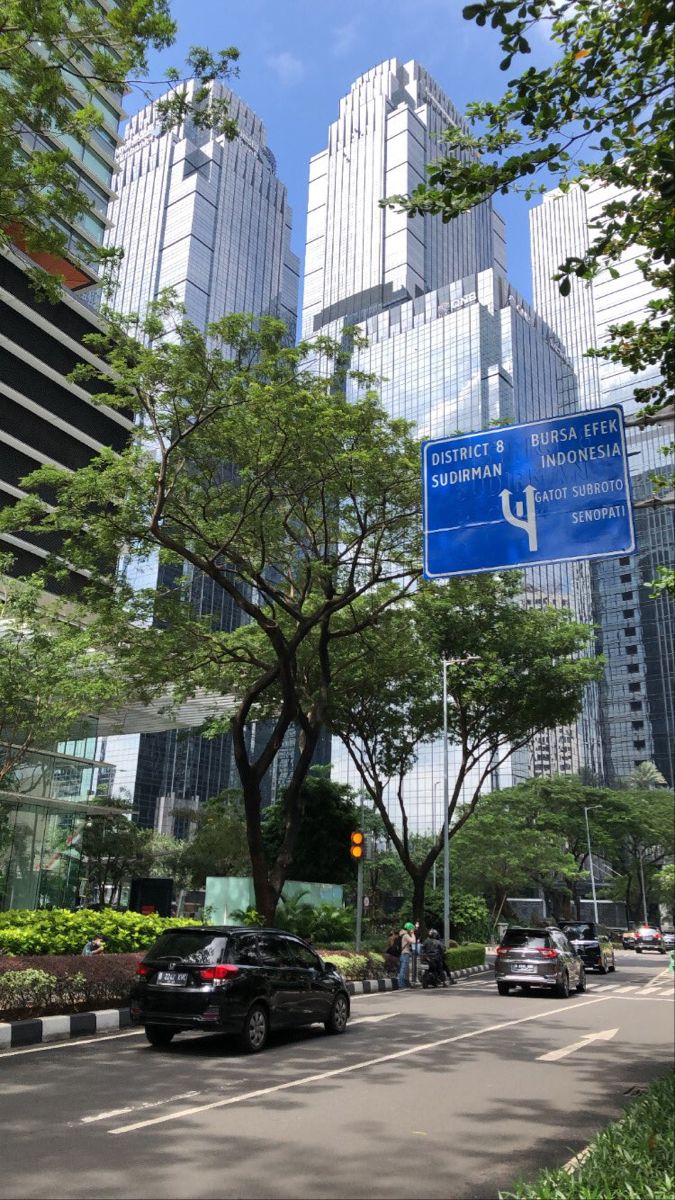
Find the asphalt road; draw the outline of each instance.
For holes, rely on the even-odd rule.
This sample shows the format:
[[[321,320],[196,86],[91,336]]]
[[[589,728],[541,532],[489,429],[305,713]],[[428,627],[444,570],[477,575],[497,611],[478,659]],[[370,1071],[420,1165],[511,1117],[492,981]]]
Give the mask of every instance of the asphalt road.
[[[491,1200],[521,1177],[533,1178],[541,1167],[561,1165],[587,1144],[595,1132],[619,1114],[633,1093],[670,1069],[673,1061],[673,978],[663,957],[618,953],[616,974],[589,977],[588,993],[563,1001],[542,992],[499,997],[491,976],[475,976],[448,990],[404,992],[354,998],[350,1025],[345,1035],[328,1038],[320,1027],[275,1035],[263,1054],[248,1058],[219,1036],[182,1035],[166,1051],[151,1050],[139,1031],[7,1052],[0,1056],[0,1196],[7,1198],[222,1198],[417,1197]]]

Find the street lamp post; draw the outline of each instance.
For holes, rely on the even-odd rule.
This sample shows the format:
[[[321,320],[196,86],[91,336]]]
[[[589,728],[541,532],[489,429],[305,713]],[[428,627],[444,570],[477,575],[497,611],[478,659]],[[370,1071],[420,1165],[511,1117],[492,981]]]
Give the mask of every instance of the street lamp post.
[[[448,661],[443,655],[443,739],[444,761],[443,782],[444,808],[443,847],[444,890],[444,944],[448,945],[450,937],[450,873],[449,850],[449,756],[448,733],[447,684],[447,671]]]
[[[648,916],[646,894],[643,865],[643,857],[640,851],[639,860],[639,865],[641,884],[642,898],[643,914],[644,924],[648,926]]]
[[[585,821],[586,825],[587,838],[589,862],[595,923],[598,924],[598,910],[591,847],[590,830],[588,816],[588,810],[600,807],[598,804],[591,806],[584,806]]]

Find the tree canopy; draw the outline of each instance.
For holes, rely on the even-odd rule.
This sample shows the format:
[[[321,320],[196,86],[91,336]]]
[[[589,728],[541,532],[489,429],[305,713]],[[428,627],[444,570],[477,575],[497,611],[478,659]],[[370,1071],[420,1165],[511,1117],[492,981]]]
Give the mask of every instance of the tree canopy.
[[[171,45],[177,32],[167,0],[118,0],[105,6],[86,0],[3,0],[0,22],[0,247],[19,240],[30,253],[46,252],[60,257],[67,249],[68,231],[64,223],[81,222],[92,209],[93,200],[81,186],[72,164],[86,142],[107,125],[117,132],[117,116],[108,99],[119,102],[129,87],[139,85],[147,76],[149,48],[160,49]],[[191,48],[185,70],[198,81],[193,96],[187,97],[177,69],[168,71],[166,87],[170,94],[158,106],[158,117],[167,126],[177,125],[189,114],[195,124],[210,124],[230,137],[236,132],[225,101],[210,97],[210,83],[231,74],[239,52],[232,47],[215,54],[201,47]],[[50,278],[40,275],[44,288],[50,291]],[[89,245],[83,252],[91,262],[92,251]],[[97,251],[94,258],[105,259],[106,251]]]
[[[472,815],[493,772],[539,731],[572,722],[580,710],[585,686],[601,673],[601,661],[585,656],[592,630],[555,608],[535,609],[522,606],[520,576],[511,572],[505,576],[484,574],[451,579],[444,584],[425,584],[401,606],[386,613],[343,648],[334,665],[335,683],[329,713],[329,727],[341,738],[398,854],[414,885],[413,902],[416,919],[424,920],[424,885],[443,844],[442,826],[421,859],[412,853],[410,818],[406,805],[406,780],[424,743],[438,737],[443,725],[441,674],[443,657],[447,662],[449,740],[454,750],[448,809],[450,837],[454,837]]]
[[[343,884],[355,878],[355,865],[349,853],[351,831],[359,827],[359,814],[351,787],[331,780],[325,768],[312,768],[302,786],[302,814],[295,848],[289,868],[289,877],[298,881]],[[283,800],[279,800],[264,811],[263,835],[270,863],[275,861],[284,836],[285,814]]]
[[[121,672],[188,695],[199,686],[222,697],[234,695],[229,714],[214,729],[230,728],[244,800],[257,906],[270,920],[292,858],[302,807],[300,795],[326,717],[335,647],[355,636],[410,587],[419,574],[420,540],[418,448],[405,421],[388,418],[362,376],[360,396],[347,402],[342,384],[349,352],[326,339],[290,347],[285,324],[268,317],[226,316],[202,334],[166,296],[151,305],[143,320],[109,314],[106,333],[87,336],[88,345],[114,369],[114,396],[105,391],[105,403],[117,403],[140,418],[135,442],[118,455],[107,449],[74,474],[46,466],[23,483],[34,493],[3,514],[3,527],[56,531],[62,541],[62,559],[88,570],[90,583],[82,591],[90,636],[116,648]],[[268,867],[261,833],[262,781],[292,728],[298,730],[297,755],[284,798],[286,830],[275,865]],[[194,608],[190,592],[193,574],[200,571],[239,613],[234,631],[221,630]],[[159,554],[171,577],[165,588],[136,591],[124,571],[112,574],[121,547],[127,568]],[[250,722],[265,716],[268,732],[252,745],[247,733]]]
[[[111,668],[111,659],[104,648],[94,649],[85,627],[65,617],[63,607],[44,594],[44,578],[38,574],[26,581],[12,580],[1,574],[9,566],[6,558],[0,557],[0,787],[12,788],[12,776],[34,746],[46,746],[74,735],[78,725],[107,706],[115,706],[122,698],[122,682]]]
[[[388,202],[413,214],[436,213],[446,221],[497,194],[521,190],[527,198],[556,184],[565,191],[576,181],[593,181],[609,187],[608,200],[587,253],[561,261],[558,276],[562,295],[569,293],[571,275],[588,280],[604,268],[618,275],[618,262],[627,251],[638,255],[637,262],[654,295],[645,320],[617,323],[608,344],[597,352],[635,373],[657,365],[661,376],[635,393],[650,414],[670,400],[675,390],[672,265],[675,242],[675,183],[671,150],[675,136],[675,106],[673,94],[672,11],[666,0],[480,0],[463,8],[464,17],[497,30],[504,55],[500,69],[510,71],[515,59],[531,54],[532,39],[544,33],[561,52],[550,67],[528,66],[512,79],[498,102],[477,102],[468,106],[469,131],[454,125],[444,135],[448,151],[428,168],[429,178],[408,196],[390,197]]]

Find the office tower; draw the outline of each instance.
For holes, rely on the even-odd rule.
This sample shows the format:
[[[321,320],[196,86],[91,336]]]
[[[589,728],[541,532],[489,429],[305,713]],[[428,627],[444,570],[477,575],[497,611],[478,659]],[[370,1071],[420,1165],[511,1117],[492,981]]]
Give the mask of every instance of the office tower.
[[[104,241],[108,200],[113,194],[114,157],[121,111],[121,97],[100,85],[89,99],[103,117],[103,127],[86,132],[80,141],[60,138],[58,133],[38,135],[23,126],[22,139],[25,154],[46,149],[69,150],[68,170],[73,171],[92,208],[76,223],[62,223],[67,239],[64,256],[27,251],[18,228],[14,245],[0,248],[0,508],[8,507],[24,494],[21,479],[45,463],[76,470],[107,446],[119,451],[126,445],[133,424],[119,409],[92,403],[91,394],[102,391],[100,381],[75,384],[67,377],[83,359],[102,369],[104,364],[84,345],[83,337],[104,327],[94,309],[99,281],[93,253]],[[100,765],[96,760],[96,722],[83,722],[80,731],[70,731],[71,740],[29,751],[5,781],[0,800],[0,907],[69,906],[78,888],[81,831],[88,815],[102,811],[94,799]],[[36,536],[22,529],[0,534],[0,553],[13,555],[15,574],[26,575],[43,569],[47,555],[59,545],[52,537]],[[37,296],[27,273],[37,265],[65,280],[58,302],[47,302]],[[69,78],[73,108],[86,102],[77,73],[92,71],[83,48],[81,59],[70,61]],[[82,576],[73,569],[66,579],[49,581],[50,592],[67,596],[81,587]],[[12,86],[6,75],[0,86]]]
[[[190,120],[174,131],[162,132],[152,103],[129,120],[118,154],[117,195],[110,209],[109,243],[125,250],[111,302],[120,312],[142,311],[164,289],[173,287],[189,318],[201,329],[228,313],[274,314],[287,322],[290,339],[295,338],[299,262],[290,247],[292,217],[285,186],[278,180],[274,157],[267,144],[265,128],[252,110],[230,90],[215,82],[214,92],[226,97],[238,131],[232,142],[210,130],[197,129]],[[138,823],[172,833],[187,828],[174,822],[173,809],[187,811],[227,788],[240,786],[229,735],[206,740],[196,729],[154,727],[151,732],[132,732],[104,738],[101,755],[116,765],[115,790],[132,801]],[[202,615],[210,615],[221,630],[233,630],[241,618],[231,599],[200,573],[189,571],[191,602]],[[293,762],[294,738],[288,738],[267,781],[268,798],[283,784]],[[138,583],[147,586],[170,583],[166,569],[154,565]],[[251,739],[260,734],[262,727],[251,727]]]
[[[391,415],[413,421],[420,436],[434,437],[486,427],[493,422],[526,421],[574,410],[577,406],[576,380],[560,341],[507,281],[503,221],[488,202],[446,225],[438,217],[409,218],[379,206],[383,196],[410,191],[425,175],[425,165],[438,156],[438,135],[449,124],[463,121],[441,89],[417,63],[388,60],[359,78],[340,104],[338,120],[330,126],[327,149],[311,158],[302,334],[309,337],[321,332],[338,338],[345,324],[358,323],[369,343],[354,354],[353,367],[377,375],[382,403]],[[601,769],[591,688],[588,717],[569,730],[558,730],[536,738],[529,752],[518,753],[492,783],[503,787],[528,774]],[[589,572],[585,562],[529,569],[524,576],[524,603],[569,606],[581,620],[590,620]],[[438,742],[421,748],[417,764],[404,783],[406,806],[414,830],[437,830],[442,813],[435,791],[442,776],[442,746]],[[356,784],[340,745],[333,743],[335,773]]]
[[[287,322],[291,336],[295,336],[299,266],[290,246],[292,216],[284,184],[280,181],[262,122],[240,98],[217,82],[213,92],[227,98],[230,116],[237,122],[238,134],[232,142],[208,129],[197,129],[189,119],[177,130],[162,133],[153,103],[148,105],[129,120],[117,157],[116,197],[110,206],[108,242],[125,250],[111,304],[121,312],[142,311],[164,288],[173,288],[191,320],[202,329],[227,313],[275,314]],[[191,96],[196,84],[189,82],[186,89]]]
[[[648,315],[647,302],[656,295],[638,268],[639,247],[625,254],[618,265],[619,277],[615,280],[605,270],[590,282],[573,278],[570,296],[563,298],[551,276],[568,255],[582,256],[595,237],[604,206],[617,195],[615,190],[592,182],[586,191],[577,185],[565,193],[552,190],[530,214],[535,305],[564,343],[579,380],[579,404],[582,409],[621,403],[628,422],[628,452],[635,510],[636,550],[635,554],[592,564],[594,607],[599,628],[598,647],[607,660],[601,690],[601,724],[608,784],[627,777],[643,761],[653,761],[673,786],[672,748],[675,737],[673,706],[673,636],[675,625],[673,600],[663,593],[657,601],[650,598],[647,582],[653,579],[658,565],[673,563],[672,508],[645,505],[652,493],[649,472],[667,466],[660,449],[673,438],[663,423],[641,431],[629,425],[638,407],[633,391],[657,380],[656,368],[638,375],[606,360],[584,357],[587,349],[607,344],[611,325],[629,320],[641,321]]]

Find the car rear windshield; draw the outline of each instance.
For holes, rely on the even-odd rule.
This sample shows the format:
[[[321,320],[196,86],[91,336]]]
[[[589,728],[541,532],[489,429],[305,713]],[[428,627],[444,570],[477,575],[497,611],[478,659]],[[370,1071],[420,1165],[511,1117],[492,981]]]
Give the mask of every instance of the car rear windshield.
[[[177,930],[166,930],[145,957],[152,962],[162,959],[174,959],[186,963],[192,963],[200,965],[212,965],[221,961],[224,954],[226,939],[222,936],[203,931]]]
[[[597,934],[592,924],[582,924],[565,925],[562,930],[569,939],[584,940],[597,940]]]
[[[521,947],[544,948],[550,946],[550,940],[546,932],[542,932],[515,929],[506,931],[502,940],[501,946],[517,948]]]

